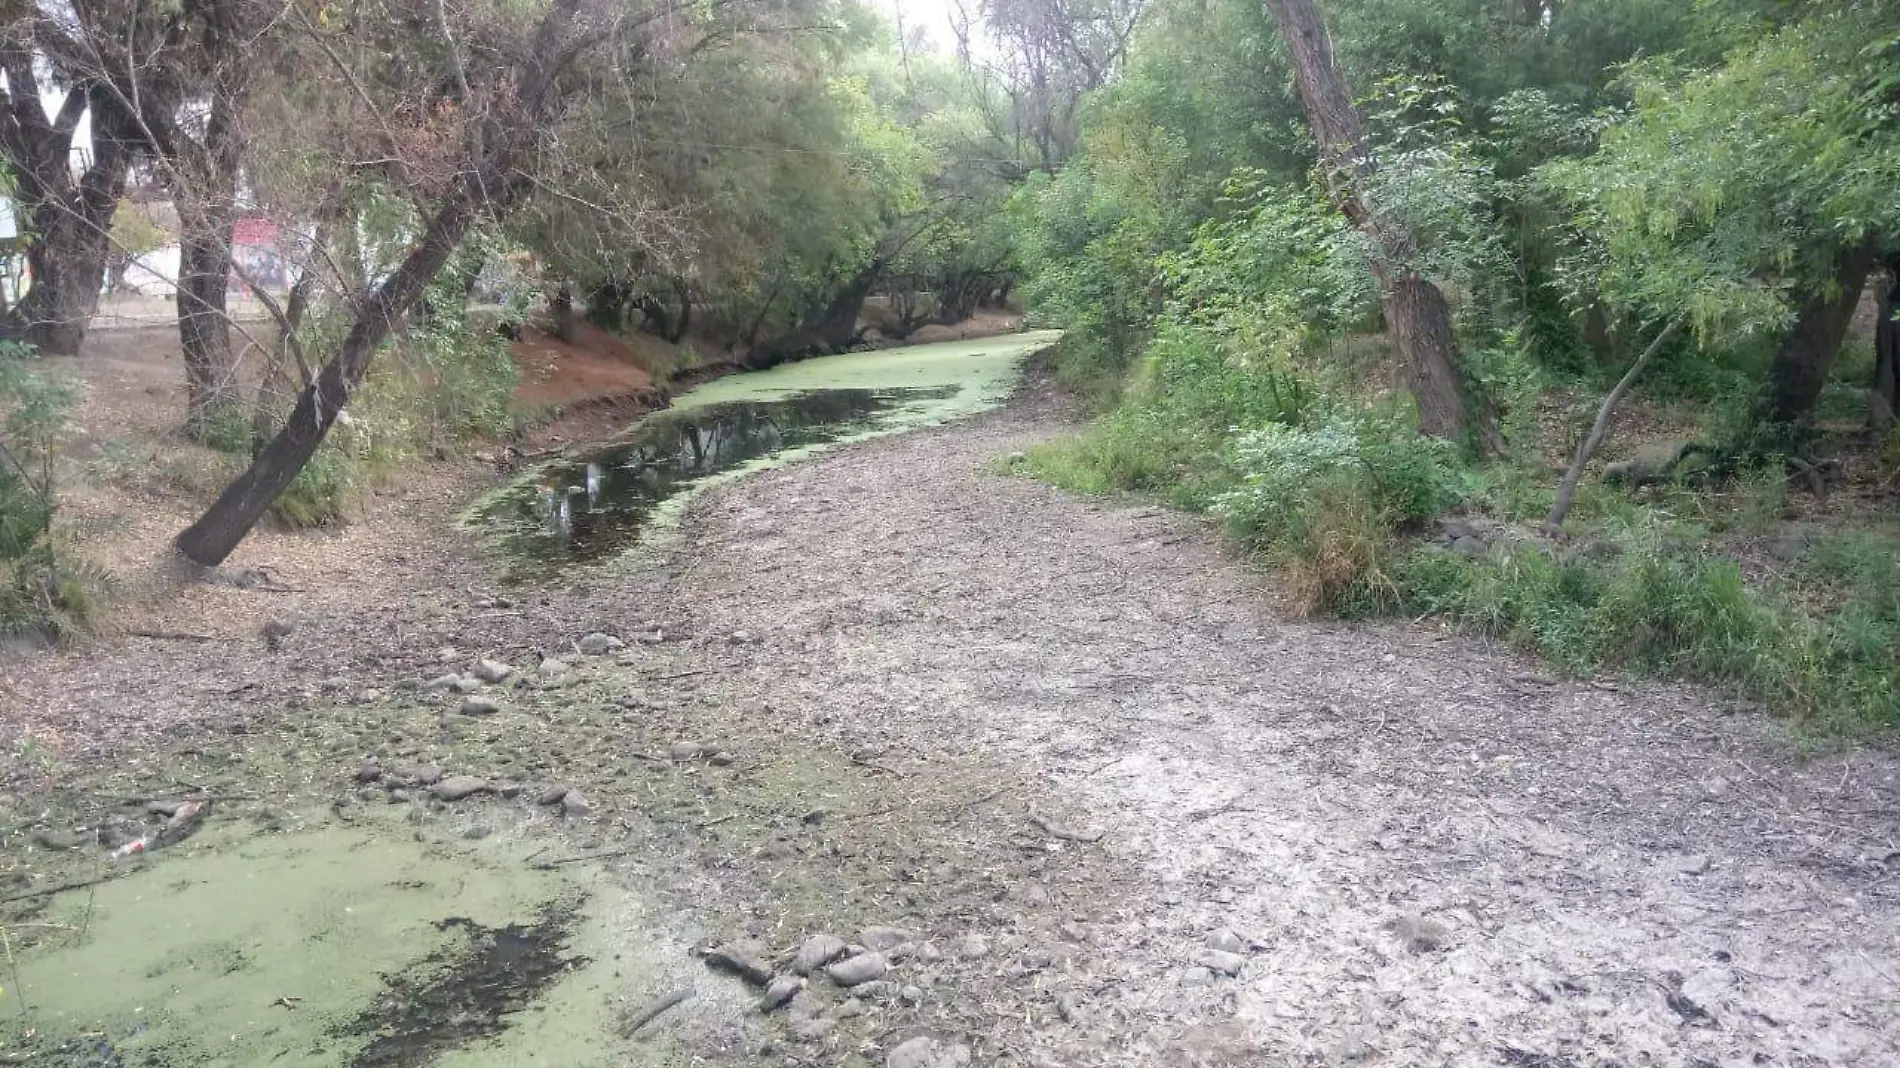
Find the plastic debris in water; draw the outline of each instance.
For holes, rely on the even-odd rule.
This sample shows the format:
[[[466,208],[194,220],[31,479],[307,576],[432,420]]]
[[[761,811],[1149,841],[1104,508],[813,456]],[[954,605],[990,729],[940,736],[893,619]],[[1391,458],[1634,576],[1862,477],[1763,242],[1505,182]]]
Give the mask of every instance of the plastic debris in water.
[[[595,504],[599,495],[602,472],[601,464],[591,462],[586,465],[585,475],[587,499],[590,506]]]
[[[152,836],[145,836],[125,843],[111,852],[112,859],[119,859],[148,851],[152,843]]]

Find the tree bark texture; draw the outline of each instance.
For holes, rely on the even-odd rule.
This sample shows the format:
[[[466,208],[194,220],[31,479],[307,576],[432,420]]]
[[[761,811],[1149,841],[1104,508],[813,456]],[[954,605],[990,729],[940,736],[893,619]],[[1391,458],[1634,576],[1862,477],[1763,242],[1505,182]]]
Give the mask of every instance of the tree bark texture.
[[[1886,276],[1878,286],[1878,313],[1875,336],[1875,363],[1873,377],[1873,395],[1874,421],[1877,429],[1888,430],[1894,425],[1896,413],[1900,413],[1900,319],[1895,318],[1900,315],[1900,254],[1887,258]]]
[[[1776,349],[1769,375],[1769,414],[1776,422],[1793,425],[1810,416],[1846,334],[1877,257],[1869,246],[1860,246],[1842,253],[1828,282],[1802,292],[1794,324]]]
[[[1343,214],[1372,241],[1370,268],[1377,282],[1391,340],[1399,358],[1405,383],[1417,400],[1420,432],[1435,437],[1460,437],[1474,424],[1456,366],[1456,342],[1448,303],[1436,286],[1413,268],[1415,241],[1367,200],[1366,187],[1378,166],[1333,54],[1323,15],[1312,0],[1263,0],[1289,50],[1298,95],[1335,198]],[[1478,419],[1481,444],[1490,450],[1502,444],[1490,419]]]
[[[357,305],[350,327],[331,359],[300,395],[283,428],[198,520],[179,535],[174,544],[186,557],[206,567],[222,563],[314,455],[341,410],[364,379],[376,351],[422,296],[484,210],[500,217],[521,198],[529,184],[520,169],[541,144],[560,72],[592,38],[575,33],[581,0],[556,0],[542,21],[513,97],[486,127],[486,137],[475,137],[457,180],[442,196],[424,231],[397,269]]]
[[[181,212],[180,264],[176,288],[176,307],[181,347],[187,380],[187,432],[200,438],[221,419],[239,410],[241,404],[236,353],[232,346],[227,300],[232,263],[231,243],[234,223],[232,202],[195,206],[191,212]]]
[[[0,93],[0,149],[15,177],[20,222],[26,232],[30,288],[0,321],[0,336],[33,345],[46,354],[77,355],[105,280],[113,214],[124,188],[131,158],[117,113],[106,93],[82,85],[69,89],[56,115],[48,115],[41,100],[30,47],[8,27],[9,40],[0,47],[0,68],[6,75],[7,89]],[[92,153],[86,168],[75,178],[71,165],[76,125],[90,109]]]

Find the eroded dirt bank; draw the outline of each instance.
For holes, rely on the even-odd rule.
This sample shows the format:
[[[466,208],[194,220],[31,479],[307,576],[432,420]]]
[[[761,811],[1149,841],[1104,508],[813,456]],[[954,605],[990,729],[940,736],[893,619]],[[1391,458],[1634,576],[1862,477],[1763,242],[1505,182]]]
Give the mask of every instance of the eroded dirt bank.
[[[456,541],[392,540],[374,580],[284,575],[305,593],[198,592],[299,617],[292,639],[272,655],[238,622],[211,642],[140,641],[16,665],[6,719],[40,759],[12,767],[9,825],[95,825],[104,800],[174,780],[267,799],[227,803],[218,819],[263,803],[298,813],[403,811],[445,849],[479,824],[629,885],[689,941],[740,943],[774,966],[819,932],[868,945],[904,932],[884,984],[847,990],[818,978],[778,1015],[745,1011],[742,984],[690,959],[611,994],[623,1022],[681,983],[702,992],[631,1037],[611,1036],[601,1063],[622,1063],[628,1050],[733,1063],[1094,1065],[1900,1065],[1900,773],[1878,752],[1797,759],[1773,726],[1690,689],[1549,680],[1526,660],[1420,626],[1347,629],[1283,621],[1262,581],[1184,520],[1146,507],[1092,505],[999,472],[999,458],[1061,427],[1060,405],[1035,393],[1007,409],[950,427],[867,443],[714,491],[694,507],[679,548],[534,591],[498,590]],[[365,759],[430,763],[498,787],[457,801],[358,779]],[[465,717],[461,695],[399,689],[484,658],[508,661],[532,677],[481,689],[496,710]],[[23,829],[5,843],[20,872],[52,863]],[[572,641],[597,629],[628,643],[607,656],[578,656]],[[583,791],[585,812],[535,805],[550,785]],[[572,665],[540,674],[534,663],[567,652]]]

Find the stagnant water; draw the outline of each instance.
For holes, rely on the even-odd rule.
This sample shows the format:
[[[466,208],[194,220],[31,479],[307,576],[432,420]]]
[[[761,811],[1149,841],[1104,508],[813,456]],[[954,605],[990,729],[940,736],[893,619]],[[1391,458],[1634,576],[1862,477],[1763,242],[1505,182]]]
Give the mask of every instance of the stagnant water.
[[[1051,341],[1047,333],[928,345],[810,360],[759,373],[732,376],[684,394],[670,408],[644,418],[608,446],[543,465],[476,505],[464,520],[509,561],[513,578],[546,577],[573,565],[610,557],[637,543],[645,532],[673,514],[690,493],[710,483],[848,441],[923,426],[987,409],[1005,398],[1023,355]]]
[[[320,1068],[490,1068],[527,1064],[605,1067],[662,1058],[663,1044],[645,1043],[636,1054],[622,1042],[617,1015],[624,1003],[649,998],[693,962],[621,887],[577,866],[549,872],[524,863],[525,839],[496,836],[477,842],[421,835],[409,821],[358,816],[347,823],[320,815],[292,832],[260,832],[234,820],[131,864],[124,876],[50,898],[30,922],[13,924],[0,968],[0,1063],[64,1068],[253,1068],[262,1065]]]
[[[961,386],[927,389],[823,389],[793,393],[777,400],[739,400],[660,412],[643,419],[617,443],[575,459],[548,464],[506,493],[490,498],[474,512],[479,522],[494,534],[501,549],[527,573],[598,559],[618,552],[635,540],[657,508],[708,478],[761,459],[898,425],[925,402],[953,397]]]

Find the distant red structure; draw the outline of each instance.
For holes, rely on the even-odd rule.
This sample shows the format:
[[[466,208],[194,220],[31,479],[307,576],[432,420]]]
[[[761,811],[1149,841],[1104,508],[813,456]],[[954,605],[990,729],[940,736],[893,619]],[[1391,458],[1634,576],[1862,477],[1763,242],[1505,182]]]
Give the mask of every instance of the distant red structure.
[[[284,290],[290,285],[286,258],[283,253],[280,230],[275,222],[267,218],[238,219],[233,228],[233,260],[237,267],[230,280],[230,288],[237,291],[247,290],[251,284],[273,290]]]

